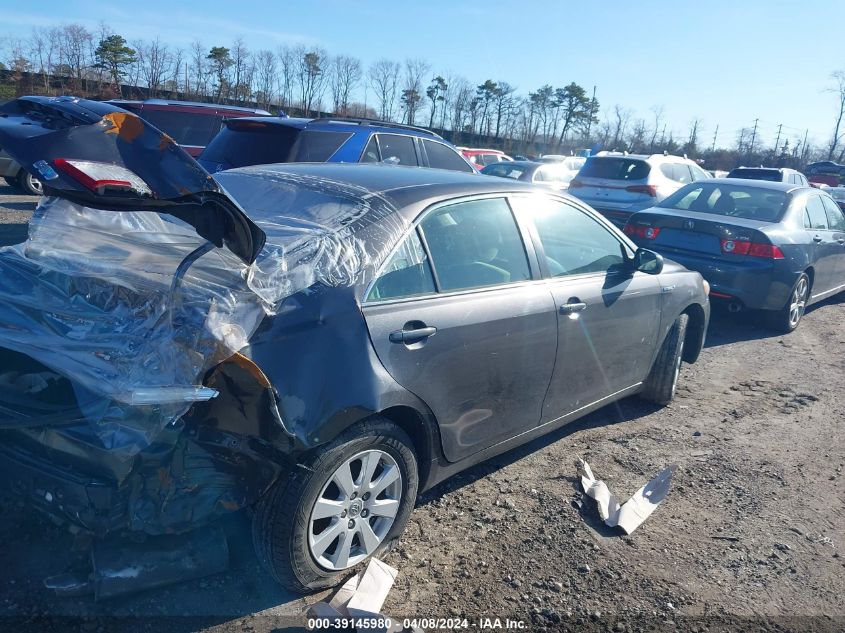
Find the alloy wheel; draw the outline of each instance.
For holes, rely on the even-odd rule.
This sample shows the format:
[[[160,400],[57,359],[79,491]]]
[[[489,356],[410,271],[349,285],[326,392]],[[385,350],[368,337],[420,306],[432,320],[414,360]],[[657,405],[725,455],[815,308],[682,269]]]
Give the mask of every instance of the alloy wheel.
[[[390,531],[400,506],[402,494],[402,476],[396,460],[389,454],[380,450],[368,450],[355,455],[339,466],[323,487],[312,509],[309,521],[308,543],[310,552],[319,565],[329,570],[337,571],[352,567],[374,553]]]
[[[805,309],[809,286],[808,280],[806,276],[802,276],[799,280],[794,289],[790,300],[789,315],[789,326],[794,329],[802,317]]]

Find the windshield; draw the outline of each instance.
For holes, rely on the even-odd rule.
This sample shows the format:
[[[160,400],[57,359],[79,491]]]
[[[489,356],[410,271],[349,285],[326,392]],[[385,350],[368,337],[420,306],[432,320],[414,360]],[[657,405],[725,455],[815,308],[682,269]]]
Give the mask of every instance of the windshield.
[[[598,178],[616,180],[640,180],[646,178],[651,170],[649,164],[641,160],[621,157],[592,157],[587,159],[579,173],[580,177]]]
[[[758,188],[750,186],[732,185],[714,182],[706,183],[699,182],[686,185],[657,205],[661,208],[708,213],[725,216],[770,222],[778,222],[789,201],[786,192],[765,188]]]
[[[229,122],[202,152],[201,159],[206,161],[224,164],[229,168],[233,168],[259,164],[270,164],[288,161],[295,142],[302,130],[285,125],[277,125],[248,121],[241,122]]]

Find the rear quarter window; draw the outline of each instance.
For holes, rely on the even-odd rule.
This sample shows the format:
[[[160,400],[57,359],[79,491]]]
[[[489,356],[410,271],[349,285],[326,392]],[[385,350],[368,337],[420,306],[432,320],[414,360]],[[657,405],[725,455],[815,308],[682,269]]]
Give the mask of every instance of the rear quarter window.
[[[434,168],[465,172],[473,172],[472,167],[454,150],[444,144],[434,141],[423,139],[423,143],[428,157],[429,167]]]
[[[578,177],[598,178],[616,180],[640,180],[646,178],[650,172],[650,165],[642,160],[618,157],[594,157],[588,158]]]
[[[352,136],[352,132],[340,132],[305,130],[299,134],[292,151],[291,158],[292,162],[325,162]]]

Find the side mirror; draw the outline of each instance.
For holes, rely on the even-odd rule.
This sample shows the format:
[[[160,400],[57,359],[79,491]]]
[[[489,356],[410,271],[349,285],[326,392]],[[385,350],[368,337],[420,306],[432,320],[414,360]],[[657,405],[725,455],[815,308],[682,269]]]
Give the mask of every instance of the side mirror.
[[[664,264],[664,258],[659,254],[650,250],[642,248],[638,248],[634,255],[632,264],[635,270],[649,274],[658,274],[662,272]]]

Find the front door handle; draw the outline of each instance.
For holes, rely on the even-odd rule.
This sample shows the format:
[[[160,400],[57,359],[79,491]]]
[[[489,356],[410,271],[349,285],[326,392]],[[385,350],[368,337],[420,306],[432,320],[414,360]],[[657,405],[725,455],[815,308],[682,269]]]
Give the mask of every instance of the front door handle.
[[[812,238],[812,240],[817,243],[818,243],[823,241],[823,237],[817,235]]]
[[[389,335],[390,342],[395,343],[403,343],[408,344],[420,341],[434,335],[438,328],[426,326],[413,329],[392,331]]]
[[[583,311],[587,309],[587,304],[583,302],[576,301],[572,301],[568,303],[560,306],[559,310],[561,314],[565,314],[567,315]]]

